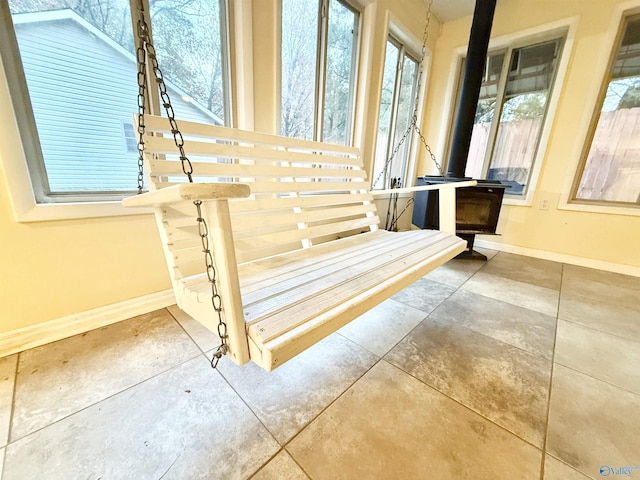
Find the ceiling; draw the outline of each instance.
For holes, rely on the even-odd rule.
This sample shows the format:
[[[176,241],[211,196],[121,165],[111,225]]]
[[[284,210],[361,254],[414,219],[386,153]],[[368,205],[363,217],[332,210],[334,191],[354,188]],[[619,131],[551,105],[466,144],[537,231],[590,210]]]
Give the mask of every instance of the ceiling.
[[[443,23],[458,19],[473,14],[475,4],[475,0],[433,0],[432,7],[432,13]]]

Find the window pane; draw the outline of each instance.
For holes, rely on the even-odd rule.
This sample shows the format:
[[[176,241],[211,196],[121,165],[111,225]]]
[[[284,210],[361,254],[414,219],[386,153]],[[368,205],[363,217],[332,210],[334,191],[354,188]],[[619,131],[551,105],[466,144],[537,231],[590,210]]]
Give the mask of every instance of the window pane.
[[[169,92],[177,118],[221,125],[225,123],[227,102],[225,92],[225,76],[221,14],[221,3],[217,0],[193,0],[186,2],[179,0],[158,0],[150,2],[150,11],[153,29],[152,33],[160,67],[167,81],[174,92]]]
[[[137,106],[136,68],[128,0],[96,0],[91,2],[62,0],[43,0],[36,2],[24,0],[9,0],[11,12],[42,152],[48,185],[43,186],[46,194],[54,193],[98,191],[122,191],[135,189],[137,165],[136,154],[128,152],[127,134],[122,124],[130,123]]]
[[[559,50],[560,40],[553,41],[513,50],[510,61],[510,66],[503,100],[498,129],[487,178],[499,180],[512,186],[505,192],[510,195],[524,195],[537,150],[540,133],[555,72],[557,54]]]
[[[356,71],[354,63],[355,36],[357,17],[355,13],[336,0],[331,0],[329,9],[326,74],[323,128],[323,141],[346,145],[350,143],[351,123],[354,96],[352,90],[354,83],[353,75]]]
[[[392,148],[399,145],[401,139],[406,133],[411,123],[414,107],[415,91],[415,87],[417,75],[417,63],[409,57],[405,55],[403,59],[403,65],[397,103],[397,113],[395,127],[394,142]],[[389,169],[391,178],[399,179],[402,186],[407,186],[406,177],[405,179],[410,145],[410,136],[401,145],[395,157],[392,161]]]
[[[411,142],[411,132],[407,130],[411,124],[413,116],[418,70],[418,62],[406,54],[403,46],[392,40],[387,40],[384,69],[375,157],[373,173],[373,189],[391,188],[392,179],[395,179],[394,185],[408,185],[407,178],[407,170],[408,158]]]
[[[640,16],[628,19],[613,65],[605,97],[603,101],[596,128],[578,188],[575,197],[584,200],[594,200],[602,202],[618,202],[640,204]]]
[[[395,79],[396,77],[396,68],[398,63],[399,49],[392,42],[387,41],[386,48],[379,115],[373,174],[373,188],[382,189],[387,185],[388,172],[384,169],[387,162],[389,137],[391,126]]]
[[[489,54],[482,81],[479,99],[475,115],[471,141],[466,168],[465,175],[472,178],[479,178],[483,177],[484,160],[492,122],[494,117],[496,106],[498,88],[501,76],[505,56],[504,52],[503,53]]]
[[[282,0],[282,110],[281,131],[283,135],[306,139],[312,139],[314,135],[314,109],[315,99],[318,17],[318,3],[307,0]]]

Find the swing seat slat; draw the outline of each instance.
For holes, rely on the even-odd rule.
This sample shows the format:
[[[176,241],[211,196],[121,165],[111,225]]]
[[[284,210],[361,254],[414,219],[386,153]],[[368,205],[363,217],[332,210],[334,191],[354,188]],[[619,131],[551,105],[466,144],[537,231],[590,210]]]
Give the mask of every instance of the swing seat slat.
[[[378,228],[379,219],[358,149],[183,121],[179,123],[193,166],[194,184],[184,183],[179,160],[169,152],[168,144],[174,140],[161,137],[170,132],[166,119],[151,116],[146,119],[145,166],[150,192],[123,200],[125,207],[153,206],[178,307],[213,331],[217,332],[217,318],[211,302],[211,289],[206,273],[193,201],[202,201],[202,214],[208,223],[224,317],[229,333],[229,357],[238,364],[253,361],[268,371],[277,367],[460,253],[466,248],[466,242],[455,236],[455,187],[469,186],[472,182],[439,185],[441,202],[441,230],[414,230],[406,232],[387,232]]]

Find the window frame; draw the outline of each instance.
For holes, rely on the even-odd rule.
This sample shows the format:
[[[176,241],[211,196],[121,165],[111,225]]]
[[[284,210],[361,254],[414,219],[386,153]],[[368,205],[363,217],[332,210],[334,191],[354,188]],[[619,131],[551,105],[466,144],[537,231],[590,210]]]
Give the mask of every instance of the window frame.
[[[313,0],[318,2],[318,15],[316,57],[316,69],[314,77],[315,84],[314,89],[313,136],[311,140],[318,141],[323,141],[323,137],[326,77],[327,73],[327,57],[328,49],[330,0]],[[338,2],[345,8],[355,14],[356,18],[354,29],[354,38],[351,63],[353,71],[350,80],[350,87],[349,110],[351,114],[347,120],[347,133],[348,141],[347,145],[352,146],[356,137],[356,127],[358,88],[360,81],[360,70],[363,35],[363,11],[358,3],[350,0],[333,0]],[[278,65],[279,79],[277,118],[277,130],[282,136],[282,104],[283,100],[282,89],[282,35],[283,9],[282,0],[280,0],[279,17],[280,32]]]
[[[4,46],[0,63],[0,103],[7,106],[12,115],[7,120],[8,128],[0,129],[0,141],[9,147],[11,160],[5,158],[0,166],[3,168],[14,218],[18,222],[29,222],[145,214],[152,213],[152,209],[125,209],[121,204],[121,199],[135,192],[134,188],[126,192],[98,192],[86,195],[55,193],[48,196],[43,194],[48,182],[33,112],[14,28],[1,28],[0,41]],[[231,59],[234,52],[234,40],[230,34],[233,8],[238,8],[237,0],[222,0],[221,17],[221,35],[228,46],[222,55],[224,81],[228,115],[231,122],[236,115],[234,108],[234,79],[231,75]],[[13,25],[8,2],[0,2],[0,25]],[[150,113],[159,114],[158,91],[149,88]],[[62,198],[66,201],[51,201],[53,196]],[[137,108],[133,101],[131,111],[133,116]],[[132,29],[137,24],[132,15]],[[130,0],[131,7],[135,8],[135,0]],[[143,0],[147,8],[149,0]],[[136,180],[132,178],[133,187]]]
[[[398,115],[398,105],[404,69],[404,61],[405,57],[415,62],[416,68],[415,77],[412,83],[411,100],[411,107],[409,116],[411,120],[417,104],[422,105],[422,93],[417,90],[421,85],[421,76],[420,56],[416,52],[412,45],[402,39],[394,30],[390,29],[387,33],[383,59],[386,59],[387,46],[391,42],[398,50],[398,57],[395,69],[394,86],[390,116],[388,140],[384,149],[385,167],[391,154],[397,145],[396,134]],[[413,185],[413,177],[416,162],[414,161],[416,141],[413,130],[409,136],[406,153],[403,178],[405,187]],[[373,159],[371,177],[371,189],[380,190],[391,188],[385,183],[380,187],[376,189],[374,184],[379,176],[383,176],[382,172],[375,172],[375,165],[376,151]],[[380,128],[379,119],[382,95],[381,90],[377,105],[378,109],[378,116],[376,122],[376,140]],[[384,77],[384,63],[381,70]],[[422,74],[424,75],[424,68]]]
[[[602,55],[602,61],[595,64],[599,66],[594,77],[598,80],[596,93],[592,89],[586,112],[590,112],[590,115],[585,115],[588,119],[587,126],[582,128],[578,138],[582,140],[580,144],[580,153],[572,171],[568,176],[572,179],[568,195],[565,187],[561,200],[561,208],[569,210],[578,210],[640,216],[640,203],[636,204],[603,200],[581,199],[576,196],[582,179],[601,113],[608,86],[611,80],[611,70],[621,45],[625,24],[631,17],[640,18],[640,3],[636,1],[619,5],[613,16],[607,32]]]
[[[541,172],[547,152],[549,137],[556,119],[556,112],[561,92],[563,90],[576,32],[579,20],[579,16],[573,16],[493,38],[489,42],[488,52],[497,52],[504,50],[507,56],[515,49],[554,39],[561,36],[563,41],[560,51],[560,57],[556,70],[554,84],[551,90],[533,161],[525,195],[519,196],[512,196],[505,194],[503,205],[531,206],[536,192]],[[467,46],[462,46],[455,49],[450,70],[448,100],[445,106],[445,124],[450,126],[441,130],[439,141],[439,154],[441,158],[449,158],[451,134],[455,115],[456,100],[458,96],[459,84],[463,60],[467,52]],[[500,79],[501,84],[507,81],[504,69]],[[485,154],[483,169],[488,166],[487,154]],[[505,63],[505,69],[509,64],[509,58]]]

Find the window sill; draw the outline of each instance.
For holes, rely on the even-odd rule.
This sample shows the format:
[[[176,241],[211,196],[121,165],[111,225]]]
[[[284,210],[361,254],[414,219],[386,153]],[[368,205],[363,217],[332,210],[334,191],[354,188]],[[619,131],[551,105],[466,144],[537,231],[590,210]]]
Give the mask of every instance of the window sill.
[[[63,220],[88,218],[122,216],[146,214],[154,213],[151,208],[124,208],[119,201],[110,201],[108,202],[78,203],[43,204],[31,205],[31,206],[20,210],[14,209],[14,213],[16,221],[22,223],[46,221]]]
[[[508,197],[505,193],[502,204],[505,205],[518,206],[522,206],[527,207],[532,205],[532,203],[531,199],[525,197],[523,198],[512,198]]]
[[[561,202],[558,206],[558,210],[574,211],[590,213],[597,213],[615,215],[636,216],[640,217],[640,208],[620,206],[599,205]]]

